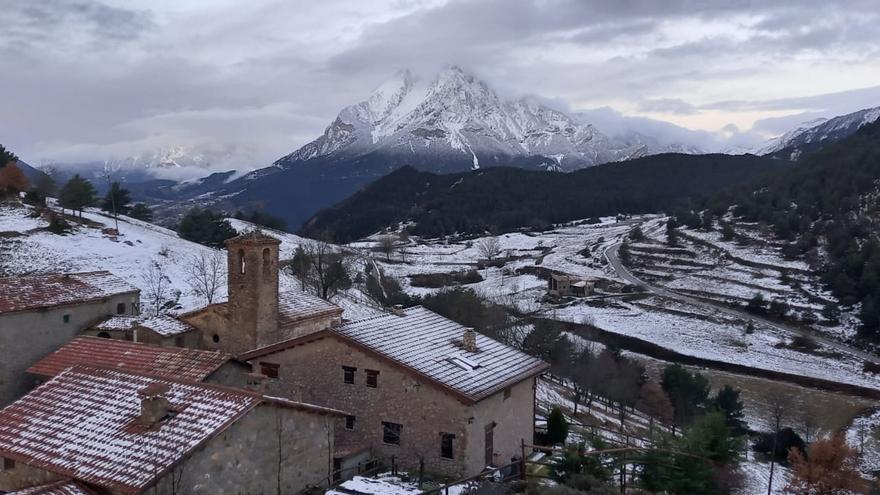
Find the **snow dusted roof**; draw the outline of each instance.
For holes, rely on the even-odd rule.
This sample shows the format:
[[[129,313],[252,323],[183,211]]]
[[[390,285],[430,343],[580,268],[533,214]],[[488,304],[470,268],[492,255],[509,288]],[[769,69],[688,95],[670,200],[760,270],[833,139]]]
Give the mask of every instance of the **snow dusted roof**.
[[[196,330],[194,327],[176,318],[164,315],[161,315],[148,318],[138,323],[137,326],[147,328],[163,336],[171,336]]]
[[[96,495],[96,493],[78,482],[69,480],[61,480],[12,492],[8,495]]]
[[[114,315],[91,327],[91,330],[98,331],[126,331],[136,327],[149,329],[162,336],[171,336],[196,330],[196,328],[176,318],[166,315],[162,315],[144,318],[139,316]]]
[[[0,412],[0,456],[123,494],[138,494],[204,442],[225,429],[261,403],[299,409],[319,414],[345,415],[341,411],[280,399],[264,397],[253,392],[199,383],[152,377],[116,370],[77,365],[61,373]],[[142,426],[137,420],[140,414],[140,399],[137,392],[164,384],[169,390],[163,394],[177,413],[151,427]]]
[[[198,350],[174,347],[167,347],[96,337],[82,336],[72,341],[30,367],[27,371],[33,374],[52,377],[71,367],[78,365],[90,365],[105,368],[110,368],[164,378],[175,378],[196,381],[202,381],[231,359],[230,355],[217,351]]]
[[[279,326],[282,328],[292,325],[302,320],[319,316],[337,314],[341,314],[342,310],[340,307],[316,296],[303,292],[285,292],[279,294]]]
[[[0,314],[5,313],[89,302],[127,293],[138,293],[138,289],[107,271],[63,274],[34,275],[0,278],[0,294],[4,294],[0,301]]]
[[[131,329],[138,321],[140,317],[129,315],[114,315],[103,320],[91,327],[91,330],[102,331],[122,331]]]
[[[428,379],[469,401],[475,402],[490,396],[507,387],[544,371],[550,366],[546,363],[481,334],[476,334],[477,352],[466,352],[461,345],[466,328],[418,305],[399,314],[387,314],[347,323],[342,326],[272,345],[243,354],[239,359],[250,360],[327,336],[334,336]]]
[[[43,469],[122,493],[131,494],[139,493],[158,477],[207,439],[227,427],[262,401],[259,395],[244,391],[150,377],[114,370],[78,366],[63,372],[0,412],[0,455]],[[160,427],[145,428],[137,422],[140,412],[139,391],[158,382],[168,385],[170,390],[164,395],[178,412],[162,422]]]

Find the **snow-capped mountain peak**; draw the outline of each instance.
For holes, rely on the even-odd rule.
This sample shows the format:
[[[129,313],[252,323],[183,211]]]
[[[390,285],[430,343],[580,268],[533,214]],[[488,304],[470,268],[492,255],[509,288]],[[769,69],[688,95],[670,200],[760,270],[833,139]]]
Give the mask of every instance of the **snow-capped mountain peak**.
[[[488,84],[457,66],[449,66],[428,82],[418,79],[404,69],[382,84],[364,101],[344,108],[319,138],[279,160],[276,165],[283,168],[316,158],[343,159],[374,153],[399,156],[406,155],[437,162],[469,164],[477,169],[481,163],[509,164],[517,160],[533,158],[549,167],[567,170],[608,162],[629,159],[658,151],[641,143],[633,143],[606,136],[589,123],[580,122],[564,112],[547,107],[534,98],[525,98],[509,101],[502,99]]]
[[[880,107],[874,107],[827,119],[821,118],[808,121],[785,133],[769,140],[751,151],[755,155],[777,155],[781,158],[795,160],[805,153],[816,151],[826,144],[849,136],[857,131],[861,126],[877,121],[880,117]]]

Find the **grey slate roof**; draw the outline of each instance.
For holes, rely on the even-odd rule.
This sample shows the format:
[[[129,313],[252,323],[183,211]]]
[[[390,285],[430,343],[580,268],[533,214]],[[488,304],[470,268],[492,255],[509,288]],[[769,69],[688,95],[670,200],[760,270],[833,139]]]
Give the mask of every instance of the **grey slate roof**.
[[[480,333],[476,334],[477,352],[467,352],[462,347],[462,338],[466,328],[457,323],[420,306],[404,310],[402,315],[387,314],[347,323],[331,331],[432,379],[474,400],[478,401],[528,377],[536,375],[548,368],[546,363]]]
[[[302,320],[318,316],[331,315],[339,315],[343,312],[340,307],[316,296],[304,292],[294,291],[279,293],[279,326],[283,328],[293,325]]]

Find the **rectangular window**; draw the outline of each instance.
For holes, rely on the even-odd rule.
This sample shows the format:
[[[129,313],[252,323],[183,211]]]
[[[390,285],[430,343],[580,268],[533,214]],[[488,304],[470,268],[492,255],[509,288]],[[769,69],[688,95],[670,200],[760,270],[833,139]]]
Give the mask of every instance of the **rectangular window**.
[[[442,458],[450,459],[454,459],[454,444],[455,434],[447,433],[441,433],[441,452],[440,454]]]
[[[401,441],[402,425],[400,424],[388,422],[382,422],[383,432],[383,442],[386,444],[396,445],[400,445]]]
[[[354,384],[355,373],[357,368],[347,366],[343,366],[344,378],[344,383],[349,384]]]
[[[70,314],[67,314],[63,315],[63,322],[65,323],[69,323],[70,321],[71,316]]]
[[[510,398],[511,396],[511,389],[509,388],[507,389],[505,389],[503,395],[503,399],[506,400]]]
[[[372,388],[377,388],[379,371],[375,370],[365,370],[366,376],[366,386]]]
[[[264,362],[260,362],[261,374],[267,377],[272,378],[278,378],[280,365],[275,363]]]
[[[15,469],[15,461],[11,459],[7,458],[3,458],[3,469],[6,470],[11,470]]]
[[[356,417],[352,415],[349,415],[345,417],[345,429],[348,430],[354,430],[355,426],[355,421]]]

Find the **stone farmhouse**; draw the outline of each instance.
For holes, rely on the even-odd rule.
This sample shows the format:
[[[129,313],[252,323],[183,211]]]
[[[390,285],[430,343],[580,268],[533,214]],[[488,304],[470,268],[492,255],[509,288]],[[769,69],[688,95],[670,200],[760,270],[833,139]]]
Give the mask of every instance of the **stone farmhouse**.
[[[110,315],[134,315],[138,313],[139,301],[139,290],[121,279],[105,271],[81,273],[40,275],[0,278],[0,348],[2,355],[0,362],[0,406],[8,404],[32,388],[34,383],[26,378],[24,372],[31,364],[70,341],[85,328]]]
[[[584,278],[561,274],[551,273],[548,282],[547,292],[549,296],[558,297],[583,297],[590,296],[593,292],[596,282],[594,279]]]
[[[252,231],[226,241],[228,253],[228,301],[209,305],[203,308],[180,316],[180,320],[200,331],[202,348],[222,350],[236,355],[264,346],[324,329],[341,322],[342,308],[319,298],[305,293],[279,294],[279,240],[258,231]]]
[[[332,470],[331,454],[334,450],[333,418],[346,416],[341,411],[265,396],[253,392],[178,379],[163,378],[113,369],[77,365],[62,371],[0,413],[0,491],[44,490],[45,485],[73,487],[83,493],[130,495],[146,493],[161,495],[186,494],[297,493],[311,485],[321,485]]]
[[[396,457],[404,468],[418,468],[422,461],[427,471],[446,476],[459,476],[479,473],[486,465],[502,465],[521,454],[521,442],[533,442],[536,378],[549,367],[545,363],[421,307],[347,323],[242,354],[239,359],[250,361],[265,377],[262,386],[267,393],[298,393],[297,399],[350,412],[348,416],[338,419],[336,465],[344,467],[349,461],[347,457],[365,451],[382,458]]]

